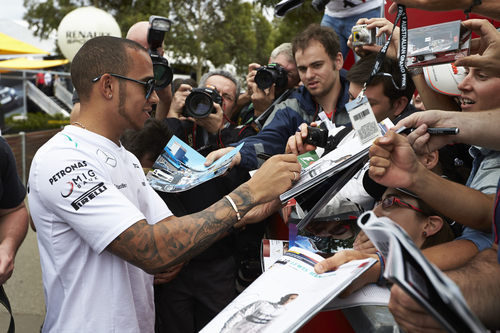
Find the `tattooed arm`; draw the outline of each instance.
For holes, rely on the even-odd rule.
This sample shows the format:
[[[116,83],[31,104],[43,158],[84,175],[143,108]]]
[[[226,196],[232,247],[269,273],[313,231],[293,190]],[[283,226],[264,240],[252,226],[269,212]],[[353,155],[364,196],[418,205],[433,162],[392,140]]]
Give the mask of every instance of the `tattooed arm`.
[[[203,211],[179,218],[171,217],[152,225],[148,224],[144,219],[129,227],[106,248],[111,252],[150,273],[161,272],[167,268],[190,259],[204,250],[218,239],[237,222],[237,216],[232,206],[226,198],[223,198]],[[293,154],[274,156],[265,163],[251,179],[234,190],[230,195],[237,207],[241,217],[258,204],[266,203],[275,198],[289,188],[295,176],[293,172],[300,173],[300,166]]]

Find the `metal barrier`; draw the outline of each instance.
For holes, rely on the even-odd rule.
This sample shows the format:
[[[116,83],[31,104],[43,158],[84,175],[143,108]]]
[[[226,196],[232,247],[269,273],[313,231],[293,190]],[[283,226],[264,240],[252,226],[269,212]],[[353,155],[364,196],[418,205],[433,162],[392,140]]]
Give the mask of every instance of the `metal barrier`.
[[[67,111],[62,108],[49,97],[39,89],[32,83],[28,81],[24,81],[26,95],[36,104],[44,111],[49,114],[55,116],[53,115],[61,114],[65,116],[65,117],[69,117],[70,115]]]
[[[54,86],[54,93],[55,97],[65,104],[69,109],[72,109],[73,105],[72,100],[72,94],[61,82],[57,81],[55,81]]]

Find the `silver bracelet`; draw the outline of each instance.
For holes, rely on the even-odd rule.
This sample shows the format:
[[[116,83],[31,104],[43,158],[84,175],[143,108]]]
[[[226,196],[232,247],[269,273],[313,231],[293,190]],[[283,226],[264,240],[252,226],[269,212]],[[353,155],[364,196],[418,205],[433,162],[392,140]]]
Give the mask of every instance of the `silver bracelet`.
[[[232,207],[236,214],[238,222],[239,221],[241,220],[241,217],[237,207],[235,203],[232,198],[228,195],[225,195],[225,197],[230,203]]]

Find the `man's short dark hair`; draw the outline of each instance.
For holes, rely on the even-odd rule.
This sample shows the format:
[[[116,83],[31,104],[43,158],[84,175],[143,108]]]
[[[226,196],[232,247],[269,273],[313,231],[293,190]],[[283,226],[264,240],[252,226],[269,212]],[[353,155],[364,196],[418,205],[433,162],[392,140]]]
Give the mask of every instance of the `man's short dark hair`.
[[[321,26],[318,24],[311,24],[303,31],[296,36],[293,40],[292,45],[292,49],[294,57],[297,51],[306,49],[313,40],[320,42],[329,56],[332,61],[335,61],[337,55],[340,51],[340,45],[339,38],[335,31],[329,27]]]
[[[415,86],[409,75],[407,77],[407,85],[405,90],[401,91],[394,86],[390,77],[382,75],[376,75],[370,82],[368,86],[374,86],[383,83],[384,94],[390,99],[391,105],[394,101],[403,96],[407,97],[410,102],[415,90]],[[376,61],[376,53],[371,54],[363,57],[355,63],[347,73],[347,79],[351,82],[363,86],[365,82],[367,82],[369,78]],[[386,73],[390,74],[397,85],[401,85],[401,73],[398,64],[395,60],[386,57],[382,63],[379,73]]]
[[[113,73],[123,75],[127,74],[132,64],[132,60],[125,48],[146,50],[139,44],[133,41],[121,38],[109,36],[101,36],[90,39],[82,46],[73,59],[71,66],[71,76],[73,84],[81,100],[89,98],[92,85],[92,79],[105,73]]]

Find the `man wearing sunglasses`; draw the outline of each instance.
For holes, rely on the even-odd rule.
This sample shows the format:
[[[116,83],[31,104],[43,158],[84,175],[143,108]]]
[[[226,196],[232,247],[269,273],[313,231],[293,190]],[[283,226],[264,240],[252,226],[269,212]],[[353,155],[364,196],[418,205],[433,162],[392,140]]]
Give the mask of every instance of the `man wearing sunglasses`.
[[[154,87],[159,98],[159,100],[156,106],[155,114],[155,118],[160,120],[166,118],[172,101],[172,95],[171,84],[169,84],[164,88]],[[148,50],[149,45],[147,40],[148,32],[150,25],[148,21],[140,21],[131,26],[127,34],[126,38],[135,41]],[[77,121],[80,113],[80,100],[76,89],[73,93],[73,108],[71,112],[70,119],[71,122]],[[164,52],[162,47],[161,46],[156,52],[162,56]]]
[[[136,42],[114,37],[105,36],[92,39],[83,45],[73,60],[71,70],[72,81],[81,98],[81,109],[78,121],[66,127],[43,146],[34,157],[29,176],[29,200],[31,212],[37,232],[46,302],[46,316],[42,331],[93,332],[154,332],[153,276],[147,273],[161,272],[189,259],[203,250],[232,228],[246,223],[254,217],[259,219],[263,208],[289,187],[301,167],[293,156],[280,155],[272,159],[250,180],[205,210],[179,218],[173,216],[167,206],[148,184],[138,160],[121,146],[119,139],[126,129],[141,129],[158,97],[154,89],[152,62],[146,50]]]

